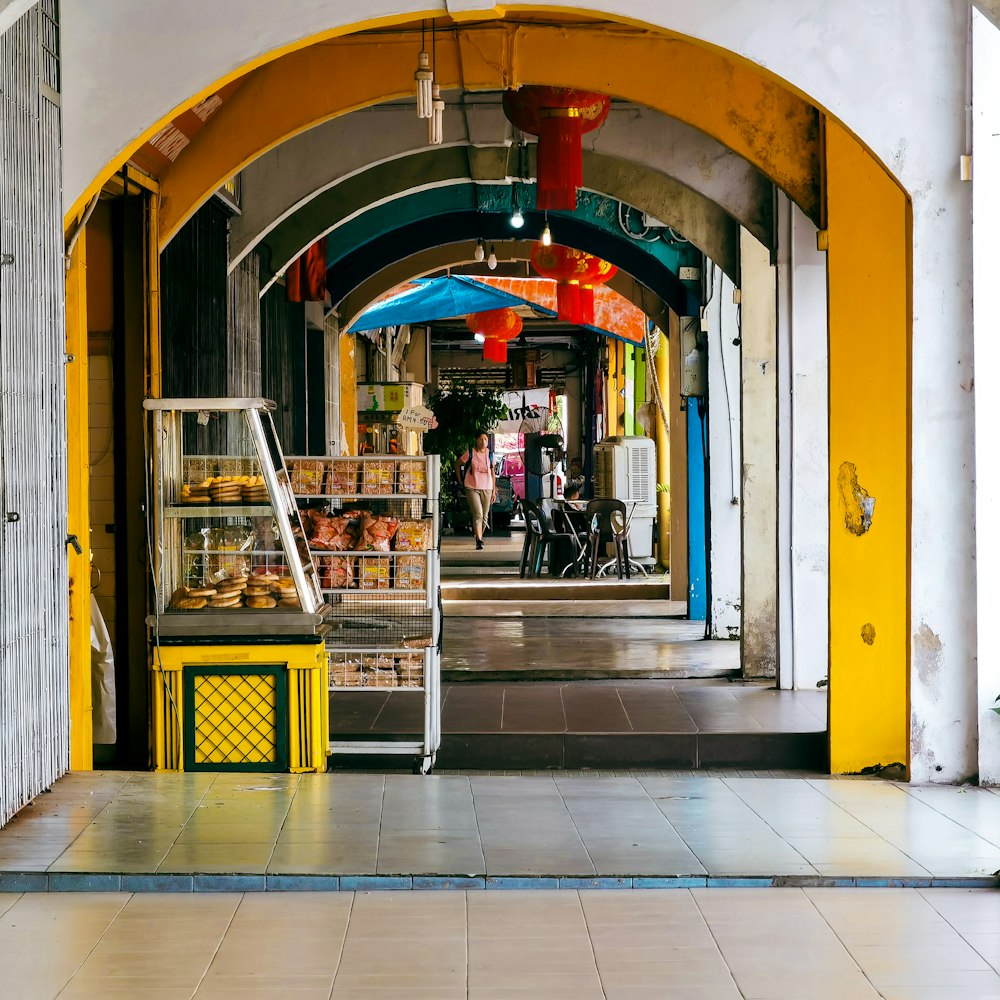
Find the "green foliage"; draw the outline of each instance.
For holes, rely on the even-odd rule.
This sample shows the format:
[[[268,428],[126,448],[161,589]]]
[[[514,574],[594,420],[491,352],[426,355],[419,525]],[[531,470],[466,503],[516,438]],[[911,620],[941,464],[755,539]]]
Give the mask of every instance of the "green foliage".
[[[438,426],[424,434],[424,453],[440,455],[442,460],[442,479],[446,478],[448,469],[454,462],[474,441],[476,433],[480,431],[490,433],[507,415],[507,409],[500,391],[462,383],[453,383],[450,390],[432,394],[427,404],[437,418]]]
[[[990,710],[1000,715],[1000,707],[994,707]],[[1000,696],[998,696],[998,698],[994,700],[999,703],[1000,701]]]

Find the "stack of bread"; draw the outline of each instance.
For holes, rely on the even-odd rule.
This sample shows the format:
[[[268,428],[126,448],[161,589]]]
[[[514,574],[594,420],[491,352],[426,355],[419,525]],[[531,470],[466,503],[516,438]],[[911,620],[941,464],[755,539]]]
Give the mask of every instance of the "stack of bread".
[[[180,502],[183,504],[207,504],[212,501],[209,494],[210,480],[205,480],[197,485],[184,484],[181,489]]]
[[[251,575],[245,594],[247,607],[256,609],[265,608],[273,608],[277,606],[277,602],[271,591],[272,586],[279,578],[276,574],[265,572],[256,572]]]
[[[242,502],[242,489],[243,483],[248,477],[219,476],[211,479],[208,488],[212,503],[222,505],[238,504]]]
[[[262,476],[254,476],[246,478],[242,485],[242,498],[245,503],[253,505],[262,504],[266,504],[270,502],[270,497]]]

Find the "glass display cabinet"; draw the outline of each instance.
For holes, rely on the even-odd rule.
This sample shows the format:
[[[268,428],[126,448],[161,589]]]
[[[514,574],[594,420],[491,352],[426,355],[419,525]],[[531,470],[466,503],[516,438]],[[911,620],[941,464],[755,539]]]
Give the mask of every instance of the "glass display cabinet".
[[[267,631],[275,635],[319,630],[327,612],[271,417],[274,404],[262,399],[164,399],[145,402],[151,414],[153,448],[152,493],[152,553],[155,609],[152,623],[160,635],[179,634],[236,635]]]
[[[152,735],[154,767],[166,770],[325,770],[329,724],[326,702],[326,617],[331,609],[325,604],[271,416],[276,404],[263,398],[146,399],[150,450],[149,547],[153,579],[152,612],[149,619],[153,697]]]

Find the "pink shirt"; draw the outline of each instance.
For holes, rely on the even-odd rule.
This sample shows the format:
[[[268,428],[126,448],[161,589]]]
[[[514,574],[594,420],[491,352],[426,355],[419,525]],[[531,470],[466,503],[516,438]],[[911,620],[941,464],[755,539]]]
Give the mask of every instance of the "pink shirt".
[[[466,472],[464,483],[465,489],[472,489],[493,490],[493,481],[491,473],[488,448],[482,452],[473,449],[471,465]],[[459,460],[463,464],[469,460],[469,452],[465,451]]]

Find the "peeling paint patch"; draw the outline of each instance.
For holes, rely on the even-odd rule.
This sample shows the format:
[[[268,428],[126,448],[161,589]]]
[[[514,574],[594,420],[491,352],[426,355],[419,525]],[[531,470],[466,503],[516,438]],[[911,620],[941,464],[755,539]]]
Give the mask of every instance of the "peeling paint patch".
[[[936,633],[923,622],[914,635],[913,646],[913,659],[920,684],[936,699],[940,670],[941,672],[943,645]]]
[[[876,636],[876,631],[874,625],[871,623],[866,623],[861,630],[861,637],[866,644],[870,646],[874,643]]]
[[[846,529],[853,534],[860,537],[870,530],[874,513],[875,499],[858,482],[856,464],[848,462],[842,462],[838,472],[838,489],[844,509],[844,521]]]

